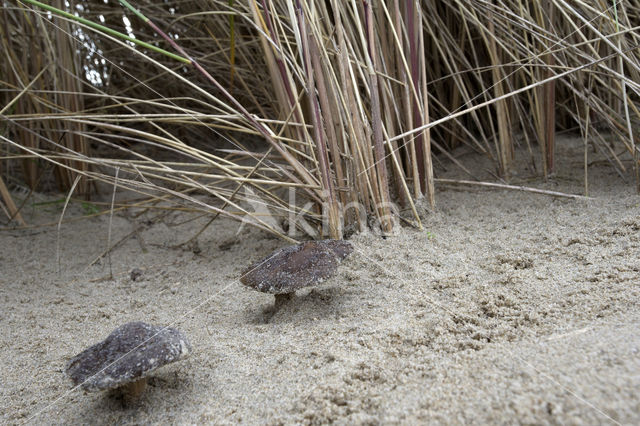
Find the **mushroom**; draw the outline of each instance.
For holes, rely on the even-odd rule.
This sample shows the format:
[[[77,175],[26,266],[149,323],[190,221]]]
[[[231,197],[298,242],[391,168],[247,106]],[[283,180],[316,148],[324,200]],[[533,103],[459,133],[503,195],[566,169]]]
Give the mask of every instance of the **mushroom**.
[[[145,388],[148,374],[162,366],[185,358],[192,350],[189,341],[183,333],[173,328],[155,326],[141,322],[130,322],[117,328],[104,340],[90,347],[76,356],[68,363],[65,371],[75,385],[79,385],[86,391],[91,392],[114,389],[123,396],[125,401],[135,400]]]
[[[314,285],[334,275],[337,269],[338,264],[353,251],[353,247],[348,241],[326,239],[326,240],[305,242],[300,244],[281,248],[265,258],[253,264],[243,272],[240,281],[245,285],[262,292],[274,294],[275,298],[274,310],[278,309],[291,298],[295,290]]]
[[[144,274],[142,270],[139,268],[135,268],[130,271],[130,279],[133,281],[137,281],[142,278],[143,274]]]

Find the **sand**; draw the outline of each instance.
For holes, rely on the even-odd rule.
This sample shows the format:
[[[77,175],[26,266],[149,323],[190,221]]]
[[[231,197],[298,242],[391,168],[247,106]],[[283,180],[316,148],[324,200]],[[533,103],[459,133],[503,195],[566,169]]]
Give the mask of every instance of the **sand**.
[[[350,237],[356,251],[342,264],[337,275],[316,288],[299,291],[295,298],[270,318],[266,313],[274,298],[241,286],[237,277],[247,265],[286,244],[264,232],[219,219],[200,236],[197,247],[172,248],[198,231],[207,218],[180,224],[190,216],[173,212],[160,221],[150,221],[157,211],[139,216],[119,212],[113,216],[112,242],[138,230],[111,253],[111,267],[106,259],[90,265],[106,248],[109,216],[63,223],[59,240],[55,227],[0,231],[0,422],[7,424],[222,424],[233,423],[260,424],[474,424],[497,423],[556,424],[640,424],[640,198],[634,192],[632,172],[623,173],[626,182],[595,154],[590,153],[590,200],[562,199],[522,192],[438,185],[438,211],[423,214],[425,232],[404,226],[385,239],[369,231]],[[160,370],[150,378],[148,389],[137,403],[126,407],[107,393],[87,394],[73,387],[63,372],[69,359],[125,322],[136,320],[177,327],[189,335],[194,351],[190,358]],[[558,174],[547,181],[529,177],[523,166],[514,183],[579,194],[583,186],[580,142],[564,139],[558,149]],[[58,220],[60,205],[29,208],[25,213],[31,224]],[[474,153],[459,156],[480,178],[489,179],[490,162]],[[436,170],[439,177],[468,178],[453,167]],[[83,209],[73,204],[65,217],[80,217]],[[136,267],[144,272],[135,282],[129,274]],[[39,200],[56,196],[38,194]]]

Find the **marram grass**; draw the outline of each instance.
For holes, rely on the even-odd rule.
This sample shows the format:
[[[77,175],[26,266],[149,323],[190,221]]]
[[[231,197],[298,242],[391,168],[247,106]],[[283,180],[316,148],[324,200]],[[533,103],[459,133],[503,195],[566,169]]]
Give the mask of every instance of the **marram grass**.
[[[373,226],[388,233],[399,219],[421,228],[420,211],[434,209],[439,157],[461,166],[452,153],[462,144],[494,160],[496,176],[508,182],[513,171],[516,144],[525,144],[533,166],[545,177],[557,172],[555,132],[565,129],[579,133],[584,141],[585,192],[588,196],[588,146],[598,149],[620,173],[633,168],[638,179],[638,50],[639,1],[616,2],[426,1],[219,1],[152,4],[77,2],[67,8],[62,0],[46,4],[27,0],[5,3],[1,39],[7,60],[0,62],[2,109],[3,182],[10,187],[24,183],[37,191],[43,164],[54,164],[59,189],[69,189],[76,176],[83,176],[74,191],[86,195],[101,182],[117,186],[135,191],[165,207],[167,202],[216,218],[223,216],[246,222],[292,241],[296,230],[339,239],[350,228]],[[9,217],[21,217],[8,191],[0,191]],[[99,83],[87,81],[91,71],[100,75]],[[533,150],[540,150],[542,161],[535,164]]]

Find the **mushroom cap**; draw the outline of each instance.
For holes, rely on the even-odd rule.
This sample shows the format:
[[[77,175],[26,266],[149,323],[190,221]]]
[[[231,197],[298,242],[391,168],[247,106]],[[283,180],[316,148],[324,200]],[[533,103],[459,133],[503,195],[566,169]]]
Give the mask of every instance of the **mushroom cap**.
[[[289,246],[277,250],[265,258],[253,264],[244,271],[240,279],[242,283],[259,291],[274,294],[280,294],[291,293],[301,288],[316,284],[334,275],[340,262],[353,251],[353,247],[348,241],[327,239],[325,240],[305,242],[297,245]]]
[[[185,335],[176,329],[150,325],[143,322],[130,322],[119,327],[115,330],[104,340],[90,347],[76,356],[67,364],[66,373],[72,380],[75,386],[80,384],[85,391],[98,391],[116,388],[144,377],[154,370],[162,366],[179,360],[187,356],[191,351],[191,346]]]

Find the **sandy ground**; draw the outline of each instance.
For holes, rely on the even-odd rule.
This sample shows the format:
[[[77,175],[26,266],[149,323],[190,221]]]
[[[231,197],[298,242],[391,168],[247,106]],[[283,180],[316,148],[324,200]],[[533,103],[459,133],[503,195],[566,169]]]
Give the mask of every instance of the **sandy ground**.
[[[111,252],[112,280],[106,260],[89,266],[106,248],[108,216],[63,224],[59,242],[61,272],[57,272],[56,227],[0,231],[0,422],[8,424],[138,424],[142,423],[359,424],[431,423],[640,424],[640,197],[634,194],[631,172],[625,182],[594,154],[590,174],[592,200],[561,199],[527,193],[439,185],[437,212],[425,215],[425,232],[403,227],[385,240],[369,232],[352,236],[355,252],[341,265],[338,275],[315,289],[303,291],[265,323],[265,312],[274,298],[241,286],[237,277],[247,265],[286,243],[247,227],[237,234],[238,224],[220,219],[199,237],[199,250],[170,248],[194,234],[207,219],[180,224],[185,217],[171,214],[159,223],[147,221],[154,213],[136,218],[121,213],[113,217],[112,242],[138,229],[139,233]],[[62,371],[70,358],[123,323],[135,320],[177,327],[189,335],[194,351],[191,357],[157,372],[137,405],[125,408],[111,396],[74,390]],[[582,193],[581,148],[565,140],[559,147],[559,174],[548,181],[525,179],[526,171],[515,182],[551,190]],[[35,207],[28,212],[31,223],[58,220],[58,208]],[[460,159],[486,180],[486,161],[474,154]],[[453,168],[438,173],[440,177],[466,178]],[[141,281],[130,280],[132,268],[144,270]],[[79,206],[72,206],[68,217],[81,214]]]

